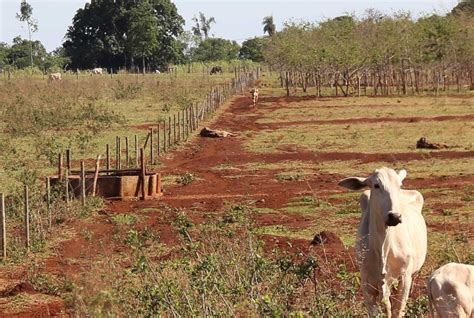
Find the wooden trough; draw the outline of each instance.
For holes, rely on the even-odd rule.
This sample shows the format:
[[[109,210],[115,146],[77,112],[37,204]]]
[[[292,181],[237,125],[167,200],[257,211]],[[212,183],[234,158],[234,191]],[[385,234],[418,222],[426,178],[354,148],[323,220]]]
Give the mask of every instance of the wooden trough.
[[[128,200],[137,198],[146,199],[152,199],[157,198],[163,195],[162,190],[161,174],[153,172],[146,172],[144,180],[144,193],[142,189],[143,184],[142,179],[142,171],[139,169],[128,169],[126,170],[103,170],[96,176],[93,171],[85,171],[85,192],[86,196],[91,196],[95,195],[112,200]],[[82,193],[81,173],[77,171],[71,171],[71,175],[68,176],[69,186],[68,190],[71,196],[77,197],[81,197]],[[49,177],[51,186],[61,186],[66,184],[66,177],[55,175]],[[94,180],[96,179],[95,194],[94,191]]]

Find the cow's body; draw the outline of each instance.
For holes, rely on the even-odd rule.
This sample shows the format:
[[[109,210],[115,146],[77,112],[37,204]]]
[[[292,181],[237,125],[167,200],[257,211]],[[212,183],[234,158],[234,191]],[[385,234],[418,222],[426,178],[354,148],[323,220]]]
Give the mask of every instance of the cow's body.
[[[51,73],[50,75],[49,73],[48,79],[50,82],[57,81],[61,81],[62,77],[61,78],[61,73]]]
[[[101,68],[95,68],[93,69],[92,69],[91,73],[95,75],[103,75],[103,69]]]
[[[421,212],[423,201],[422,195],[417,191],[400,189],[401,183],[406,174],[404,169],[397,174],[394,170],[386,168],[377,169],[369,178],[349,178],[342,180],[339,184],[350,189],[357,190],[366,187],[372,187],[361,195],[360,201],[362,216],[358,230],[356,246],[357,259],[361,275],[361,285],[364,296],[364,301],[370,315],[378,315],[378,299],[382,296],[388,317],[395,316],[402,317],[405,309],[412,282],[412,275],[418,271],[425,261],[427,249],[427,238],[426,225]],[[392,286],[398,282],[398,293],[392,309],[390,299]]]
[[[259,96],[258,88],[253,88],[250,93],[251,93],[251,96],[254,108],[257,105]]]
[[[449,317],[474,318],[474,266],[470,265],[454,263],[450,263],[441,267],[433,273],[428,281],[428,294],[431,310],[434,317],[448,318]]]
[[[210,75],[213,75],[218,73],[222,73],[223,71],[221,66],[213,66],[210,71]]]

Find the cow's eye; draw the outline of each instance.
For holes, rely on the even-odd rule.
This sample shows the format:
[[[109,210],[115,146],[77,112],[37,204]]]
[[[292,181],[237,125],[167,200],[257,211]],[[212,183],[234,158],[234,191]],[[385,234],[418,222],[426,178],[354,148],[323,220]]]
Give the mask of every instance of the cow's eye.
[[[374,188],[376,189],[380,189],[380,185],[378,184],[374,184]]]

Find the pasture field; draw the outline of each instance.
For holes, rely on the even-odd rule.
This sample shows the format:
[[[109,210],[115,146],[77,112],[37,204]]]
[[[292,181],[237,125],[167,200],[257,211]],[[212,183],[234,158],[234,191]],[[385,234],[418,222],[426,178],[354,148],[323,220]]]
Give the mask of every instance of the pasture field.
[[[115,137],[129,137],[131,146],[134,135],[138,136],[139,143],[143,145],[149,126],[156,128],[157,124],[193,103],[202,102],[213,86],[229,82],[234,75],[234,71],[212,76],[207,73],[192,73],[180,72],[176,74],[149,74],[145,75],[121,74],[94,76],[83,74],[77,78],[74,74],[64,75],[62,81],[50,83],[40,75],[15,77],[10,80],[0,80],[0,112],[2,116],[0,123],[0,145],[5,150],[0,157],[0,182],[3,192],[24,181],[18,169],[9,169],[20,162],[24,170],[41,175],[54,171],[58,153],[70,148],[74,159],[93,159],[100,153],[104,159],[106,143],[114,147]]]
[[[12,261],[0,268],[0,273],[18,282],[24,273],[35,292],[15,291],[0,299],[0,311],[11,313],[24,311],[43,312],[38,303],[49,304],[51,310],[63,310],[80,315],[104,316],[125,315],[220,316],[358,316],[364,313],[353,247],[360,215],[357,193],[347,191],[337,186],[338,181],[347,176],[366,176],[378,167],[406,168],[409,173],[403,187],[421,191],[426,201],[423,212],[428,228],[429,251],[427,261],[416,278],[409,302],[408,316],[424,316],[427,312],[427,300],[424,290],[426,277],[438,266],[449,261],[474,263],[474,119],[474,95],[458,95],[407,97],[353,97],[343,98],[303,96],[283,97],[284,91],[267,85],[270,81],[264,81],[261,88],[259,105],[254,109],[248,96],[237,97],[210,126],[236,133],[236,137],[221,139],[195,138],[182,148],[163,157],[159,168],[165,177],[165,197],[156,201],[111,202],[106,203],[90,202],[87,213],[66,220],[50,234],[53,238],[34,255],[29,256],[31,266],[21,266]],[[446,144],[448,148],[437,150],[415,149],[416,141],[423,136],[433,142]],[[323,231],[326,239],[322,245],[309,245],[315,235]],[[127,127],[149,123],[150,118],[128,119]]]

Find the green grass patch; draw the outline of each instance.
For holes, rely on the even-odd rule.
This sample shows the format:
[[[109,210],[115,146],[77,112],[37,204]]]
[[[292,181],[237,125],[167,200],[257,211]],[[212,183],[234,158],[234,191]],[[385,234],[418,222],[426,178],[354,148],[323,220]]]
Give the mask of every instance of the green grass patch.
[[[138,221],[138,217],[134,215],[130,214],[119,214],[113,216],[112,219],[116,224],[123,225],[127,225],[127,226],[136,224]]]

